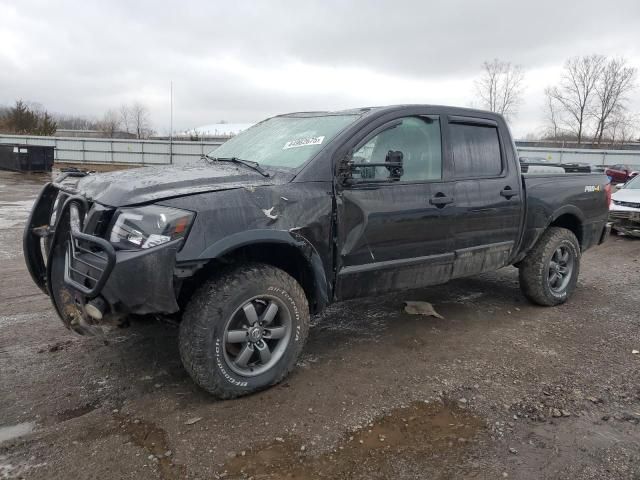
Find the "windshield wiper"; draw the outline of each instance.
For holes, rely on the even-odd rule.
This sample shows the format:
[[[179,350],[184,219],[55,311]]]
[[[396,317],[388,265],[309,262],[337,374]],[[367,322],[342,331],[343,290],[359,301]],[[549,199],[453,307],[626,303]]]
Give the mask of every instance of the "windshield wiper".
[[[258,162],[247,160],[242,159],[235,157],[215,157],[204,154],[202,157],[211,163],[212,162],[227,162],[244,165],[256,171],[265,177],[270,177],[270,174],[260,167]]]

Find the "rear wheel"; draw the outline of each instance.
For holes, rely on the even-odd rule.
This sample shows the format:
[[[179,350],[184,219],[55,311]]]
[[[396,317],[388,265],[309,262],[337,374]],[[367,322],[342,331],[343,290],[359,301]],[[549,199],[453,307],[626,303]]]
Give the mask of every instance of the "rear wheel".
[[[303,290],[296,280],[282,270],[263,264],[248,264],[222,274],[209,282],[196,292],[187,307],[180,328],[180,352],[184,366],[196,383],[209,392],[221,398],[231,398],[254,392],[280,382],[294,366],[307,338],[309,323],[309,312],[307,300]]]
[[[521,289],[526,297],[533,302],[545,306],[552,306],[566,302],[576,288],[580,265],[580,249],[578,241],[574,234],[565,228],[555,227],[550,227],[541,237],[533,248],[519,266],[519,276]]]

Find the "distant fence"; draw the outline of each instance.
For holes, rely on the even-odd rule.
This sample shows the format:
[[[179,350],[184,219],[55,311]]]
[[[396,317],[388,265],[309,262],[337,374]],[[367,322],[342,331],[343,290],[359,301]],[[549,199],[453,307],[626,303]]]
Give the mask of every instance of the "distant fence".
[[[175,164],[180,165],[197,161],[201,156],[217,148],[224,141],[210,141],[206,142],[151,140],[76,138],[34,136],[0,135],[0,143],[42,145],[55,146],[55,161],[61,163],[85,163],[155,165]],[[603,165],[628,164],[640,169],[640,151],[628,150],[611,150],[532,147],[518,147],[519,156],[534,159],[543,158],[558,163],[587,163],[591,165]]]
[[[640,170],[640,151],[635,150],[610,150],[588,149],[562,148],[526,147],[517,147],[519,156],[531,159],[542,158],[558,163],[586,163],[592,165],[605,165],[626,164],[634,166]]]
[[[0,144],[18,144],[55,146],[55,161],[63,163],[82,163],[156,165],[176,164],[181,165],[197,161],[201,155],[208,153],[223,143],[222,141],[210,142],[148,140],[79,138],[11,135],[0,135]]]

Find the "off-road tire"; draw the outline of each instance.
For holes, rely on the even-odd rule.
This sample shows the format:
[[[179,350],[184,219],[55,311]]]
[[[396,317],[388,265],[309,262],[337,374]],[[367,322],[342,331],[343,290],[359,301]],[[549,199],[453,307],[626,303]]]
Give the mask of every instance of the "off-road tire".
[[[541,236],[533,248],[519,265],[519,281],[522,292],[531,302],[544,306],[552,306],[561,304],[567,301],[572,294],[576,287],[579,274],[581,253],[578,240],[570,230],[559,227],[549,227]],[[564,289],[560,292],[554,292],[549,283],[548,273],[550,260],[556,250],[562,246],[566,246],[573,256],[574,262],[570,280]]]
[[[281,382],[294,367],[307,339],[310,320],[308,302],[303,289],[296,280],[284,271],[266,264],[249,263],[222,272],[207,282],[194,293],[185,310],[179,331],[179,349],[183,365],[191,377],[200,387],[221,399],[228,399],[250,394]],[[276,364],[264,373],[256,376],[242,376],[232,370],[223,351],[225,347],[224,330],[227,321],[239,307],[250,298],[266,294],[277,297],[288,307],[292,324],[292,330],[286,349]]]

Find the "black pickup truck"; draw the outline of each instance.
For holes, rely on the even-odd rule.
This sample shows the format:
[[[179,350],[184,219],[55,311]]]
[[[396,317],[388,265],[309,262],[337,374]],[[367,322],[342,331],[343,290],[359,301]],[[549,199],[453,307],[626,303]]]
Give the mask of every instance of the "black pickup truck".
[[[483,111],[437,106],[405,105],[334,112],[293,113],[267,119],[226,142],[196,165],[180,167],[150,167],[92,176],[69,172],[43,188],[23,233],[25,260],[35,283],[48,295],[65,326],[80,333],[99,333],[105,325],[115,325],[139,314],[173,315],[180,323],[179,348],[185,368],[201,387],[222,398],[237,397],[278,383],[293,368],[307,338],[310,316],[335,301],[437,284],[511,265],[518,267],[522,293],[534,303],[551,306],[565,302],[576,288],[582,252],[606,239],[610,185],[603,174],[523,175],[509,130],[502,116]]]

